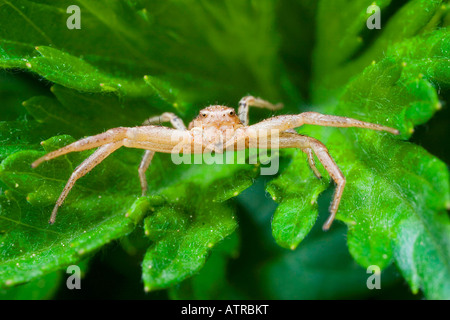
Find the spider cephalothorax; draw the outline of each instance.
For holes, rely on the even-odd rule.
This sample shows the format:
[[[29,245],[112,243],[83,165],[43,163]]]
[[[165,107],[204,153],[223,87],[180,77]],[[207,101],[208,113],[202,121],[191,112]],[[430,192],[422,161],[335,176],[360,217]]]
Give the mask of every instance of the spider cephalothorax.
[[[222,131],[239,128],[243,126],[239,118],[236,114],[235,109],[229,107],[218,105],[214,105],[200,110],[199,115],[189,124],[188,129],[192,129],[194,127],[201,127],[202,129],[206,129],[212,127],[216,128]]]
[[[336,184],[336,189],[330,209],[330,215],[323,227],[324,231],[329,229],[335,217],[342,195],[346,181],[342,173],[330,155],[326,147],[316,139],[299,134],[293,129],[307,124],[336,127],[357,127],[399,134],[398,130],[388,127],[345,117],[325,115],[314,112],[306,112],[295,115],[283,115],[270,118],[253,125],[248,125],[248,112],[250,106],[276,110],[283,106],[280,104],[274,105],[262,99],[248,96],[241,99],[237,115],[233,108],[217,105],[208,107],[200,111],[198,116],[186,127],[183,121],[174,114],[166,112],[159,116],[150,118],[144,122],[143,126],[127,128],[122,127],[111,129],[103,133],[82,139],[60,149],[49,153],[32,163],[33,168],[43,162],[71,152],[98,148],[92,155],[78,166],[72,174],[56,203],[49,222],[54,223],[58,209],[62,204],[76,181],[87,173],[114,151],[123,146],[127,147],[145,149],[146,151],[138,170],[141,183],[142,195],[146,195],[147,183],[145,173],[150,164],[155,152],[174,153],[180,152],[180,140],[184,143],[183,152],[211,151],[222,152],[226,150],[237,150],[249,147],[248,139],[276,139],[277,148],[298,148],[307,154],[309,165],[319,179],[321,176],[315,165],[314,153]],[[157,125],[163,122],[170,122],[173,128]]]
[[[188,129],[197,134],[194,138],[197,142],[200,138],[202,140],[198,143],[203,146],[201,150],[209,149],[216,152],[223,152],[225,142],[235,133],[235,130],[243,126],[234,109],[229,107],[218,105],[214,105],[200,110],[199,115],[189,124]]]

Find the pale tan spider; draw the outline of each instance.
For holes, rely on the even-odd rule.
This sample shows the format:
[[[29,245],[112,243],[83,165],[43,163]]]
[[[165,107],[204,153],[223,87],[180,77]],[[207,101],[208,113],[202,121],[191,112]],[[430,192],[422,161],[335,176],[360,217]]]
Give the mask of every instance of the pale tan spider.
[[[306,112],[296,115],[281,115],[270,118],[253,125],[248,126],[248,115],[250,106],[276,110],[282,108],[281,104],[274,105],[264,100],[250,96],[246,96],[239,101],[238,116],[233,108],[218,105],[210,106],[201,110],[198,116],[186,127],[181,119],[174,114],[166,112],[159,116],[148,119],[141,126],[129,128],[125,127],[114,128],[100,134],[82,139],[50,153],[38,159],[31,164],[33,169],[43,162],[74,151],[81,151],[94,148],[99,148],[75,169],[57,201],[50,218],[49,223],[54,223],[58,209],[62,204],[77,180],[86,174],[113,152],[122,146],[147,150],[144,155],[138,170],[141,183],[142,195],[146,195],[147,183],[145,173],[150,164],[155,152],[172,153],[184,152],[191,153],[200,153],[208,151],[222,152],[226,150],[240,150],[249,147],[249,140],[264,138],[270,141],[274,131],[280,132],[276,136],[279,148],[299,148],[306,153],[310,167],[319,179],[321,176],[315,165],[313,151],[336,184],[336,188],[330,208],[330,215],[324,225],[323,230],[329,229],[335,217],[342,195],[346,181],[342,173],[324,145],[316,139],[299,134],[292,129],[308,124],[336,127],[357,127],[389,132],[393,134],[399,134],[398,130],[389,127],[340,116],[325,115],[314,112]],[[163,122],[170,122],[174,128],[156,125]],[[180,141],[183,142],[180,150]]]

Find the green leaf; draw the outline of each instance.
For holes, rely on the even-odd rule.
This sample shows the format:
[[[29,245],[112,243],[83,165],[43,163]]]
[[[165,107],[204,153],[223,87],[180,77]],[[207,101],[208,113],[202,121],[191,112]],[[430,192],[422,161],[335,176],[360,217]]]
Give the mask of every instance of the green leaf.
[[[160,210],[146,220],[146,233],[157,243],[147,251],[143,261],[143,277],[146,292],[158,288],[165,288],[174,284],[178,283],[199,270],[205,264],[208,254],[212,247],[232,233],[236,227],[236,218],[230,209],[213,206],[203,205],[196,213],[195,220],[193,215],[189,216],[180,209],[174,212],[169,210]]]
[[[273,235],[278,244],[286,248],[295,249],[300,242],[304,239],[314,225],[318,215],[317,199],[320,193],[325,190],[326,186],[319,180],[315,178],[314,174],[309,168],[307,163],[306,154],[299,152],[294,155],[291,163],[288,167],[278,178],[269,183],[267,190],[272,196],[273,200],[279,203],[272,221],[272,229]]]
[[[318,30],[317,44],[313,61],[315,70],[314,75],[314,89],[312,93],[315,103],[323,103],[334,97],[349,80],[363,70],[371,63],[383,59],[385,52],[394,44],[417,35],[426,30],[425,26],[436,16],[441,16],[442,0],[411,0],[403,5],[389,0],[379,1],[375,4],[381,8],[381,30],[369,30],[366,25],[366,21],[369,16],[366,11],[373,1],[364,0],[354,1],[351,4],[341,0],[332,2],[320,1],[318,12],[318,19],[316,23]],[[389,11],[396,12],[391,16]],[[332,96],[328,90],[334,91]],[[338,14],[344,8],[343,14]]]
[[[28,0],[9,1],[2,0],[0,18],[0,67],[25,69],[35,72],[49,80],[73,89],[91,92],[113,92],[122,96],[147,97],[157,94],[167,102],[181,105],[186,101],[214,101],[219,99],[235,103],[244,95],[252,91],[260,92],[273,99],[281,99],[278,90],[274,90],[272,84],[286,77],[277,55],[278,37],[272,26],[275,20],[275,2],[267,0],[251,3],[234,0],[228,4],[201,1],[197,3],[174,0],[162,3],[151,1],[141,1],[134,3],[123,1],[112,2],[104,0],[93,3],[89,1],[77,1],[83,16],[81,30],[69,30],[66,26],[66,21],[69,16],[63,9],[73,4],[65,0],[39,2]],[[184,99],[172,96],[180,90]],[[188,51],[190,60],[184,59]],[[28,32],[22,32],[24,24]],[[171,86],[166,83],[166,79],[170,79]],[[288,86],[289,82],[284,81],[284,86]]]
[[[142,264],[143,270],[143,278],[146,291],[165,288],[180,282],[189,276],[198,272],[205,262],[213,247],[232,233],[237,226],[237,219],[233,210],[227,205],[220,203],[229,198],[235,196],[250,185],[252,179],[256,172],[251,166],[242,165],[213,166],[202,164],[204,165],[193,165],[183,173],[182,183],[161,192],[167,199],[171,199],[165,207],[155,209],[153,215],[145,219],[145,233],[155,243],[147,251]]]
[[[204,265],[212,249],[217,243],[230,235],[238,225],[232,210],[225,206],[207,205],[197,206],[196,215],[189,215],[190,211],[177,209],[177,213],[164,210],[160,210],[145,220],[146,234],[156,242],[147,252],[142,263],[144,284],[146,290],[165,288],[177,283],[198,272]]]
[[[4,142],[2,151],[5,155],[1,165],[0,176],[8,189],[3,197],[1,232],[3,260],[0,277],[3,286],[9,286],[29,280],[78,261],[107,243],[130,233],[148,212],[156,206],[155,218],[147,218],[145,225],[152,229],[151,221],[169,209],[174,216],[182,212],[196,215],[196,227],[190,227],[186,235],[198,235],[208,228],[202,238],[205,243],[203,250],[204,260],[196,263],[192,270],[182,269],[185,274],[179,280],[198,270],[205,262],[208,253],[215,244],[233,232],[236,227],[236,221],[232,209],[219,203],[237,195],[250,185],[253,177],[257,174],[257,168],[247,165],[222,166],[194,165],[173,165],[169,155],[156,155],[149,170],[149,198],[137,198],[140,192],[137,171],[139,155],[131,150],[120,152],[118,159],[114,156],[107,159],[88,175],[88,179],[80,179],[61,208],[55,225],[49,226],[47,222],[50,210],[75,166],[90,155],[92,151],[70,154],[44,164],[36,169],[30,169],[30,163],[42,154],[42,146],[47,153],[75,140],[69,136],[56,136],[38,144],[39,132],[46,132],[45,128],[50,127],[47,132],[63,131],[72,133],[93,132],[100,125],[89,120],[89,108],[93,106],[111,111],[97,121],[115,121],[114,108],[120,109],[120,101],[112,96],[105,96],[98,100],[62,87],[56,86],[51,88],[57,99],[41,96],[25,101],[24,106],[40,121],[2,122]],[[198,199],[198,209],[192,208],[196,190],[202,190],[203,197]],[[70,111],[83,98],[85,102],[78,112]],[[120,121],[131,123],[132,116],[126,115]],[[169,286],[163,279],[155,277],[161,286]],[[223,211],[223,215],[210,215],[217,208]],[[164,240],[149,249],[149,257],[154,248],[163,245]],[[169,259],[169,252],[166,257],[160,254],[157,259]],[[63,121],[69,114],[72,121]],[[218,233],[210,233],[211,228],[216,229]],[[22,267],[16,271],[17,263]],[[70,227],[70,232],[63,232]],[[170,221],[171,215],[165,217]]]
[[[59,212],[57,224],[51,226],[47,223],[51,207],[55,202],[67,179],[61,177],[70,175],[73,170],[73,164],[87,157],[90,151],[72,154],[45,164],[35,170],[30,168],[30,162],[43,153],[25,149],[8,157],[2,162],[0,176],[3,182],[13,191],[7,190],[1,198],[1,237],[2,259],[0,274],[3,286],[9,286],[29,280],[67,265],[76,263],[90,253],[107,243],[130,233],[148,212],[149,208],[157,207],[156,215],[146,219],[147,228],[157,228],[160,212],[169,212],[164,218],[169,221],[183,212],[193,215],[196,221],[186,230],[185,237],[195,237],[199,241],[203,241],[204,246],[201,252],[183,253],[188,258],[193,259],[202,254],[205,258],[210,249],[218,242],[230,234],[236,228],[236,221],[232,210],[219,203],[236,195],[251,184],[252,176],[258,172],[248,165],[212,166],[204,165],[200,167],[193,165],[186,169],[186,165],[174,166],[170,160],[170,156],[156,156],[150,169],[149,198],[138,198],[139,184],[137,177],[137,158],[134,164],[125,162],[113,156],[102,163],[89,175],[89,179],[83,179],[78,182]],[[61,136],[48,139],[43,144],[47,151],[53,150],[74,140],[66,136]],[[157,242],[156,248],[170,242],[170,238],[165,240],[165,230],[161,229],[150,234],[157,233],[164,241]],[[196,192],[203,189],[202,197],[198,197],[198,209],[192,206]],[[171,259],[170,251],[156,257],[164,260]],[[205,263],[199,260],[190,272],[195,272]],[[223,213],[210,214],[218,208],[223,208]],[[151,248],[148,254],[149,258],[155,248]],[[213,203],[210,199],[217,199],[218,203]],[[211,198],[210,192],[218,194]],[[211,185],[203,185],[207,180]],[[169,210],[175,206],[178,210]],[[224,195],[222,187],[227,191]]]
[[[450,295],[449,285],[450,259],[449,233],[450,221],[444,211],[450,207],[450,193],[448,169],[444,163],[418,146],[402,141],[388,134],[361,129],[320,128],[306,126],[300,132],[317,138],[327,145],[331,154],[346,178],[347,182],[337,217],[348,225],[348,248],[354,259],[363,266],[377,265],[383,269],[395,262],[416,294],[420,287],[429,299],[447,299]],[[437,89],[448,86],[450,77],[449,30],[445,28],[421,33],[417,31],[434,16],[440,2],[410,1],[395,14],[387,23],[386,29],[369,48],[365,48],[359,59],[352,60],[350,65],[340,67],[336,59],[348,59],[350,52],[338,52],[327,58],[333,45],[325,34],[317,48],[315,58],[321,63],[316,69],[316,76],[320,78],[324,68],[331,72],[326,77],[334,87],[327,87],[326,81],[316,86],[317,102],[329,101],[315,110],[323,113],[345,116],[386,125],[400,129],[402,138],[410,137],[415,127],[428,121],[441,107]],[[280,204],[274,216],[273,233],[278,243],[284,247],[293,249],[305,238],[317,216],[317,197],[328,185],[328,178],[319,183],[307,166],[305,157],[299,151],[294,157],[291,164],[279,177],[269,184],[268,190]],[[327,30],[334,33],[341,32],[346,35],[338,41],[350,41],[362,28],[363,18],[356,22]],[[394,33],[389,25],[397,25],[401,18],[412,14],[416,11],[414,25],[399,35]],[[431,7],[424,13],[416,13],[418,6]],[[355,2],[354,6],[363,12],[364,4]],[[365,68],[356,67],[364,56]],[[357,50],[346,44],[343,50]],[[380,59],[380,50],[384,50],[384,57]],[[354,76],[348,81],[350,72]]]
[[[60,176],[64,170],[71,171],[73,157],[62,159],[55,165],[43,166],[41,170],[32,171],[29,164],[41,152],[24,150],[13,154],[2,162],[0,175],[4,183],[9,187],[0,198],[1,216],[1,228],[0,243],[1,253],[0,286],[9,286],[28,281],[68,265],[75,264],[106,243],[130,233],[145,212],[144,208],[138,207],[131,212],[130,208],[136,197],[130,195],[96,194],[91,192],[97,188],[104,189],[103,183],[109,184],[116,179],[121,179],[120,175],[111,176],[98,180],[89,186],[82,187],[75,202],[69,200],[61,210],[58,219],[58,223],[53,226],[48,224],[49,205],[53,204],[66,180]],[[54,149],[64,141],[68,141],[66,136],[46,141],[45,146],[50,149]]]
[[[322,236],[332,244],[324,250],[320,239],[310,235],[317,219],[324,219],[323,193],[331,183],[322,165],[317,165],[324,178],[319,181],[308,167],[306,156],[299,150],[282,151],[282,171],[266,188],[278,205],[272,220],[272,234],[279,246],[298,251],[271,255],[256,277],[261,288],[275,288],[282,277],[286,294],[246,289],[248,275],[240,287],[227,283],[228,259],[235,255],[220,249],[233,241],[242,211],[229,201],[253,183],[259,168],[251,165],[174,165],[169,155],[156,154],[148,171],[149,195],[142,198],[137,169],[143,151],[120,149],[77,182],[61,209],[55,226],[46,224],[52,208],[74,168],[93,152],[72,153],[31,169],[30,164],[41,155],[85,136],[96,134],[114,127],[139,125],[148,117],[175,111],[187,124],[204,104],[236,105],[241,97],[250,94],[285,104],[284,114],[312,110],[393,126],[402,132],[398,137],[362,129],[303,127],[298,131],[323,141],[348,180],[337,218],[347,226],[347,246],[352,258],[363,267],[375,264],[389,271],[395,263],[415,293],[422,290],[427,298],[446,299],[450,296],[449,219],[446,211],[450,206],[448,166],[418,145],[407,142],[417,126],[427,123],[447,101],[450,80],[449,49],[449,9],[447,1],[414,0],[399,2],[384,0],[375,3],[381,8],[382,30],[370,30],[366,27],[367,9],[374,1],[261,1],[121,0],[75,1],[81,10],[81,30],[68,30],[66,7],[75,3],[65,0],[0,0],[0,68],[9,70],[0,82],[0,285],[13,295],[12,286],[40,278],[83,260],[108,243],[140,230],[146,232],[142,265],[143,283],[147,290],[170,288],[171,297],[205,298],[250,297],[249,291],[276,298],[309,297],[298,293],[308,287],[308,269],[303,256],[336,250],[339,236],[330,233]],[[359,268],[347,258],[339,271],[354,283],[344,295],[362,293],[360,279],[350,276]],[[315,279],[329,279],[331,289],[343,285],[339,277],[314,274]],[[251,123],[271,115],[265,110],[251,110]],[[248,201],[253,215],[260,211],[256,197]],[[258,245],[254,232],[242,238]],[[327,262],[314,258],[318,266]],[[239,265],[232,270],[246,270]],[[285,280],[296,276],[288,285]]]
[[[279,62],[275,47],[270,47],[277,35],[271,28],[275,17],[274,2],[266,1],[250,5],[237,1],[232,6],[203,2],[196,4],[174,1],[159,4],[152,1],[129,2],[121,1],[78,2],[82,12],[82,30],[68,30],[66,25],[68,1],[5,1],[0,1],[0,67],[17,68],[32,72],[53,83],[50,93],[24,97],[21,102],[33,119],[20,122],[4,122],[1,134],[5,137],[0,178],[5,187],[2,211],[2,239],[4,244],[0,273],[1,284],[9,286],[29,280],[78,261],[107,243],[130,233],[153,207],[156,215],[169,212],[167,219],[178,214],[193,214],[195,218],[186,230],[186,236],[202,235],[203,246],[198,253],[204,258],[178,277],[184,278],[200,269],[212,247],[236,228],[233,210],[221,202],[233,197],[250,185],[257,172],[252,166],[234,166],[216,169],[212,166],[188,169],[185,165],[174,168],[168,156],[156,155],[148,172],[150,197],[137,198],[140,192],[137,171],[139,156],[135,150],[118,151],[77,183],[59,212],[57,224],[50,226],[46,224],[50,210],[75,166],[90,155],[92,151],[71,154],[44,164],[33,171],[29,164],[44,153],[38,143],[42,140],[45,153],[67,144],[76,138],[101,132],[112,127],[138,125],[148,117],[170,111],[191,116],[199,109],[191,107],[193,103],[220,99],[234,102],[251,91],[264,91],[273,96],[283,95],[272,87],[273,80],[285,77],[276,66]],[[186,195],[187,191],[200,189],[204,190],[201,198]],[[151,276],[163,287],[170,284],[162,278]],[[166,240],[162,239],[150,248],[148,256]],[[235,59],[244,53],[245,59],[237,65]],[[16,144],[18,133],[27,138]],[[219,19],[225,14],[234,22]],[[19,238],[24,247],[16,250]],[[16,270],[12,267],[17,263],[24,267]],[[237,47],[235,35],[242,36]],[[208,217],[217,208],[219,215]],[[144,224],[151,229],[149,216]],[[186,60],[186,52],[190,52],[190,59]],[[210,228],[215,228],[217,233],[211,233]],[[186,19],[194,15],[199,19]],[[240,33],[244,28],[249,34]],[[262,61],[266,68],[259,68]],[[193,206],[196,198],[198,209]]]
[[[228,282],[227,277],[227,266],[230,258],[236,259],[239,251],[239,239],[236,233],[233,234],[215,247],[212,251],[205,265],[198,274],[182,282],[180,285],[170,288],[169,292],[171,299],[196,299],[200,300],[215,299],[243,299],[244,295]]]
[[[56,134],[58,133],[69,134],[79,137],[87,135],[93,135],[106,130],[112,127],[125,126],[134,126],[139,125],[152,115],[159,115],[165,110],[177,111],[172,106],[168,109],[167,104],[162,104],[156,99],[149,100],[129,98],[128,99],[120,98],[111,93],[99,95],[87,93],[83,93],[58,85],[53,85],[50,89],[54,96],[35,96],[23,102],[22,104],[30,115],[38,122],[46,126],[50,130]],[[150,102],[153,108],[149,110],[148,105]]]
[[[44,276],[41,278],[20,286],[14,287],[7,290],[5,289],[0,289],[0,300],[36,300],[51,299],[57,290],[60,284],[62,279],[61,272],[55,272]]]
[[[300,300],[335,299],[337,295],[346,299],[359,298],[369,298],[372,293],[366,285],[371,274],[355,262],[349,254],[346,246],[343,228],[336,228],[324,234],[318,227],[316,232],[307,239],[298,250],[283,253],[263,264],[259,273],[265,284],[263,288],[265,296],[271,299],[285,300],[292,299]],[[380,272],[380,289],[385,289],[400,281],[400,277],[393,267]],[[292,278],[292,274],[297,275]]]

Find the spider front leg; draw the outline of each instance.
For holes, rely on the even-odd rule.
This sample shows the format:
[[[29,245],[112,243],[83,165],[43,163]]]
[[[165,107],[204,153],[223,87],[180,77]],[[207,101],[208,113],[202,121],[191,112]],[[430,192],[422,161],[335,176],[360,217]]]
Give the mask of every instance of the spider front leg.
[[[79,140],[64,147],[49,153],[42,157],[34,161],[31,165],[32,168],[35,168],[41,164],[42,162],[47,161],[66,154],[71,152],[75,152],[87,150],[102,146],[106,144],[122,140],[126,137],[127,128],[118,127],[120,128],[111,129],[103,133],[93,136],[92,136]]]
[[[187,129],[182,119],[177,116],[174,113],[166,112],[159,116],[152,117],[144,121],[143,125],[151,125],[160,124],[166,122],[170,122],[175,129],[185,131]],[[141,186],[142,194],[140,195],[145,196],[148,189],[148,184],[147,179],[145,174],[147,170],[150,165],[155,153],[155,151],[147,150],[144,155],[142,159],[138,170]]]
[[[165,112],[159,116],[152,117],[144,121],[143,125],[145,126],[150,125],[158,125],[166,122],[170,122],[172,126],[176,129],[181,130],[186,130],[186,127],[182,119],[177,116],[173,113],[169,112]]]
[[[48,223],[53,224],[55,221],[58,209],[64,201],[77,180],[85,175],[108,156],[123,145],[122,139],[126,136],[126,128],[114,128],[95,136],[82,139],[57,150],[49,153],[33,162],[31,167],[35,168],[43,162],[75,151],[81,151],[99,147],[94,153],[80,164],[74,171],[66,184],[55,205]]]
[[[86,174],[113,152],[123,146],[133,148],[137,148],[160,152],[170,153],[181,141],[189,140],[190,136],[182,131],[165,127],[151,126],[143,126],[145,127],[124,128],[123,127],[112,129],[100,134],[82,139],[57,150],[49,153],[33,162],[31,166],[34,168],[43,162],[66,154],[72,152],[81,151],[99,147],[91,156],[80,164],[72,174],[56,203],[49,222],[54,223],[58,209],[64,201],[77,180]]]
[[[256,107],[263,108],[271,110],[278,110],[282,108],[283,108],[283,104],[279,103],[275,105],[267,101],[260,98],[256,98],[252,96],[246,96],[241,99],[239,103],[238,115],[241,122],[244,126],[248,125],[249,119],[249,107]]]
[[[309,124],[332,127],[353,127],[364,128],[379,131],[385,131],[394,134],[399,134],[399,131],[393,128],[377,124],[366,122],[351,118],[331,115],[326,115],[315,112],[305,112],[297,115],[283,115],[274,117],[260,122],[249,127],[254,130],[267,130],[276,129],[283,131],[299,127],[305,124]]]

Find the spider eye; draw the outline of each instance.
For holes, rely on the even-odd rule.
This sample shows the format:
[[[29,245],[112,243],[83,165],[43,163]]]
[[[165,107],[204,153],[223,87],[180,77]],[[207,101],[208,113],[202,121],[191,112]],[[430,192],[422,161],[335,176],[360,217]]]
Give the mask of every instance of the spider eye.
[[[232,116],[236,113],[234,111],[230,111],[229,114],[231,116]]]
[[[208,115],[205,113],[200,114],[203,116],[201,117],[206,117]]]

